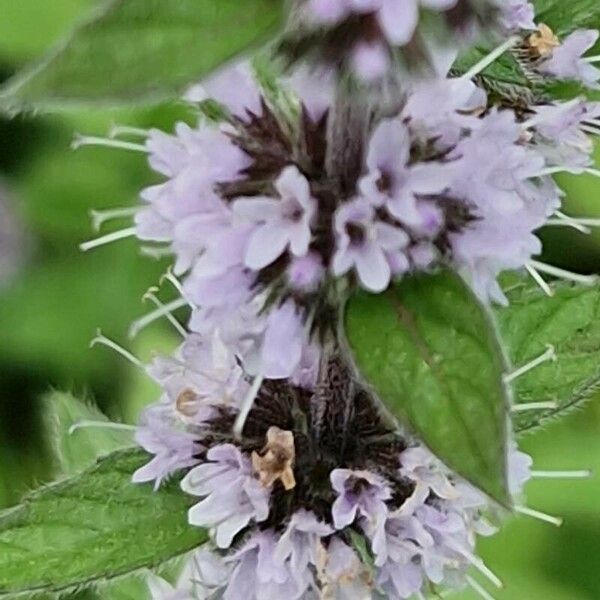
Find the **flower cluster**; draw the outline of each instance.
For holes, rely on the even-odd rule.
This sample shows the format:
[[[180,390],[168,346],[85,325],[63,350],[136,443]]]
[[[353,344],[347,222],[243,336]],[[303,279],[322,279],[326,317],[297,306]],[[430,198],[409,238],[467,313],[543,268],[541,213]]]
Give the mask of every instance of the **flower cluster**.
[[[466,574],[471,565],[496,584],[497,579],[475,555],[475,536],[492,533],[497,509],[487,497],[450,472],[416,440],[380,415],[378,402],[350,368],[338,336],[338,312],[348,294],[359,287],[377,294],[410,274],[449,267],[460,273],[483,302],[507,302],[497,279],[501,271],[526,269],[544,286],[540,273],[570,275],[533,259],[542,250],[536,231],[547,223],[579,225],[560,211],[561,193],[552,174],[592,172],[592,137],[600,126],[600,105],[579,97],[565,102],[532,96],[514,103],[489,91],[479,74],[508,50],[541,78],[575,79],[595,87],[600,73],[584,55],[597,39],[597,32],[576,31],[561,42],[545,25],[536,30],[529,2],[478,0],[308,0],[299,4],[301,13],[320,25],[318,43],[364,65],[375,43],[386,71],[391,66],[392,48],[419,54],[419,10],[441,17],[452,27],[472,30],[486,15],[497,31],[519,32],[461,75],[449,70],[446,52],[428,48],[436,73],[409,77],[394,93],[341,76],[339,69],[293,70],[276,84],[262,85],[250,64],[237,64],[187,93],[202,112],[198,125],[179,124],[174,133],[123,129],[121,133],[144,136],[145,144],[113,139],[101,143],[145,152],[162,182],[144,190],[133,228],[108,235],[105,241],[133,235],[174,257],[174,274],[168,275],[183,297],[171,307],[189,306],[192,312],[183,344],[173,357],[156,359],[147,371],[165,391],[160,402],[145,411],[136,439],[154,458],[134,475],[134,481],[159,483],[174,472],[184,470],[183,490],[199,499],[189,514],[189,522],[211,530],[215,550],[198,552],[180,590],[154,578],[150,583],[156,598],[221,598],[225,600],[411,598],[443,587],[480,586]],[[529,476],[530,460],[513,448],[508,454],[511,492],[517,497]],[[155,316],[172,316],[165,306]]]
[[[351,70],[366,82],[377,82],[394,71],[391,67],[400,68],[403,73],[436,66],[435,53],[444,45],[446,53],[453,53],[484,31],[494,36],[525,30],[535,29],[533,4],[525,0],[408,0],[401,2],[394,0],[300,0],[298,10],[303,27],[293,29],[282,44],[283,52],[293,61],[308,57],[322,63]],[[439,39],[439,30],[450,30],[454,35]],[[426,19],[420,20],[421,13],[426,13]]]
[[[495,518],[495,508],[483,494],[449,472],[425,448],[384,421],[372,396],[356,382],[341,358],[332,356],[313,390],[283,382],[264,382],[239,438],[231,432],[238,409],[234,399],[245,385],[241,378],[221,404],[203,395],[200,371],[192,372],[180,361],[178,373],[167,367],[168,389],[175,392],[147,410],[146,421],[156,436],[148,437],[147,427],[140,429],[139,441],[156,458],[136,473],[135,480],[159,480],[168,472],[195,464],[182,481],[182,489],[200,500],[189,512],[190,523],[213,531],[214,551],[201,551],[193,559],[196,577],[183,579],[182,589],[194,582],[194,594],[181,592],[181,598],[221,597],[228,600],[309,599],[323,598],[358,599],[380,594],[391,600],[406,598],[440,585],[465,586],[472,565],[493,581],[498,580],[474,554],[475,535],[488,535],[496,531],[488,519]],[[510,488],[517,497],[530,474],[530,458],[514,450],[510,455]],[[164,381],[165,366],[161,360],[149,370]],[[360,553],[359,539],[367,540],[370,565]],[[186,434],[177,438],[175,431],[185,424]],[[180,355],[192,357],[184,347]]]

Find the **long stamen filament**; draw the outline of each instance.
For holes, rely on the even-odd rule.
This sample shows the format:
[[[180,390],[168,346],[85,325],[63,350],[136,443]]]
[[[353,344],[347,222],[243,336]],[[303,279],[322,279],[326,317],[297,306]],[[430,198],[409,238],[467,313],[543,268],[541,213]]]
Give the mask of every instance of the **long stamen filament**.
[[[157,308],[164,311],[164,315],[169,321],[180,335],[185,339],[187,335],[186,331],[179,321],[176,319],[172,313],[173,312],[165,309],[166,305],[162,302],[159,299],[153,292],[154,291],[149,290],[143,297],[144,300],[149,300],[154,303]]]
[[[548,345],[546,352],[504,377],[505,382],[509,383],[513,381],[544,363],[550,361],[556,362],[557,357],[555,349],[552,345]]]
[[[181,283],[174,274],[170,265],[166,272],[161,277],[160,281],[161,285],[165,280],[169,282],[182,297],[185,298],[188,303],[192,309],[197,309],[198,307],[187,299],[186,294]]]
[[[71,435],[80,429],[89,428],[100,428],[131,432],[137,431],[137,427],[132,425],[107,421],[102,421],[82,420],[72,424],[67,433]]]
[[[136,227],[131,227],[125,229],[113,232],[101,237],[80,244],[79,248],[85,252],[98,247],[117,241],[129,238],[135,236],[136,232]]]
[[[149,137],[150,131],[146,129],[128,126],[114,124],[111,128],[108,135],[112,139],[123,136],[134,136],[141,137],[145,139]]]
[[[593,285],[598,281],[598,277],[594,275],[589,276],[571,272],[548,264],[533,260],[529,264],[537,270],[552,276],[588,285]]]
[[[598,56],[594,56],[586,57],[585,56],[584,61],[588,63],[596,63],[600,62],[600,55],[596,55]]]
[[[515,506],[515,511],[520,514],[551,524],[557,527],[561,527],[564,522],[562,518],[556,517],[527,507],[519,506]]]
[[[77,133],[70,147],[75,150],[85,146],[93,146],[106,147],[144,153],[147,154],[148,150],[144,145],[140,144],[113,139],[93,136],[84,136]]]
[[[142,330],[155,321],[165,316],[182,307],[186,306],[187,302],[182,298],[178,298],[178,299],[163,305],[132,323],[129,330],[129,337],[132,338],[136,337]]]
[[[592,472],[589,470],[580,470],[576,471],[531,471],[532,477],[542,479],[588,479],[592,476]]]
[[[107,347],[115,351],[136,366],[144,370],[146,370],[142,362],[130,352],[112,340],[111,340],[98,331],[96,336],[90,343],[90,347],[93,347],[99,344]]]
[[[236,438],[240,439],[248,416],[254,404],[257,395],[264,380],[264,376],[261,374],[256,376],[249,391],[245,397],[239,413],[234,424],[233,432]]]
[[[101,229],[102,225],[111,220],[130,217],[135,215],[138,211],[140,207],[125,207],[121,208],[104,210],[93,210],[89,212],[92,220],[92,224],[95,231],[99,231]]]
[[[554,295],[554,291],[552,289],[548,284],[542,277],[538,271],[530,264],[526,264],[525,267],[530,275],[547,296],[551,297]]]
[[[160,260],[165,257],[172,255],[172,250],[168,247],[161,247],[147,246],[140,246],[140,253],[145,256],[147,256],[156,260]]]
[[[467,576],[467,581],[469,585],[474,591],[480,595],[483,600],[495,600],[495,598],[490,594],[475,580],[471,576]]]
[[[549,401],[548,402],[544,402],[524,403],[516,404],[511,407],[511,411],[516,413],[523,412],[543,410],[557,410],[559,405],[555,402]]]
[[[495,49],[465,73],[461,78],[467,80],[471,79],[483,71],[508,50],[519,42],[520,38],[517,36],[512,36],[502,44]]]
[[[483,575],[495,586],[500,589],[504,587],[503,583],[487,566],[482,559],[476,556],[471,552],[457,543],[451,543],[451,545],[455,550],[461,554]]]

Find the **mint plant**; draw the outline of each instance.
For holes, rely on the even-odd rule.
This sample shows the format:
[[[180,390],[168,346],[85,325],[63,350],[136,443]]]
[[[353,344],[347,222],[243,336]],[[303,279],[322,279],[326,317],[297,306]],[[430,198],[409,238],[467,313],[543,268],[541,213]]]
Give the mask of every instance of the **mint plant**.
[[[600,174],[592,163],[593,137],[600,129],[600,105],[584,95],[600,84],[599,58],[590,52],[599,38],[600,8],[582,0],[565,12],[562,3],[488,0],[325,0],[210,2],[113,1],[57,52],[9,82],[0,95],[0,106],[9,111],[154,100],[178,95],[197,111],[196,124],[179,123],[173,133],[117,125],[107,138],[77,135],[74,147],[96,145],[143,155],[161,181],[141,191],[139,206],[95,215],[98,227],[113,219],[131,219],[129,226],[81,244],[85,252],[125,238],[139,238],[146,253],[173,257],[166,277],[179,296],[167,305],[149,294],[157,309],[131,326],[132,335],[161,317],[168,318],[184,340],[174,354],[144,363],[101,333],[93,342],[116,350],[160,385],[164,392],[135,425],[111,424],[68,397],[57,396],[52,421],[61,465],[70,478],[33,494],[23,505],[1,517],[0,598],[60,594],[91,585],[109,596],[129,576],[146,577],[152,598],[301,599],[425,598],[469,586],[485,600],[501,581],[476,553],[476,536],[492,534],[512,512],[559,524],[561,520],[526,505],[523,489],[530,477],[553,474],[532,470],[532,459],[517,449],[518,436],[590,398],[599,381],[596,279],[540,262],[538,230],[549,223],[584,229],[597,223],[564,215],[555,173]],[[177,580],[161,578],[159,570],[179,558],[187,562]],[[252,57],[239,57],[214,73],[215,68],[272,34],[272,40]],[[94,467],[78,461],[76,436],[81,435],[82,456],[104,455]],[[64,532],[61,544],[48,544],[50,531]],[[189,318],[182,324],[172,313],[186,307]],[[556,474],[579,479],[587,471]]]

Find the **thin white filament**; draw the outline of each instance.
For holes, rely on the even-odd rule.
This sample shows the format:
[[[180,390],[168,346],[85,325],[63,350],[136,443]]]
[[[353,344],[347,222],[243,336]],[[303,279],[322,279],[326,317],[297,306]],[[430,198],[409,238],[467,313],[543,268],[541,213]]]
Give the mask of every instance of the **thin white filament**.
[[[261,374],[256,376],[249,391],[244,399],[239,413],[234,424],[233,432],[236,438],[240,439],[248,416],[253,407],[257,395],[264,380],[264,376]]]
[[[94,146],[105,147],[130,151],[139,152],[146,154],[149,152],[144,145],[130,142],[107,138],[92,136],[84,136],[77,133],[70,147],[75,150],[85,146]]]
[[[511,37],[502,44],[492,51],[485,57],[465,73],[462,77],[464,79],[471,79],[483,71],[508,50],[519,42],[520,38],[516,36]]]
[[[513,381],[548,361],[556,362],[557,357],[555,349],[552,345],[548,345],[546,352],[509,374],[505,376],[505,382],[509,383]]]
[[[529,274],[543,291],[550,297],[554,296],[554,292],[547,282],[543,279],[539,273],[531,264],[527,264],[525,267]]]
[[[116,231],[101,237],[80,244],[79,248],[85,252],[96,248],[108,244],[135,236],[136,232],[136,227],[131,227],[122,230]]]
[[[558,517],[553,516],[527,507],[519,506],[515,506],[515,511],[520,514],[551,524],[557,527],[561,527],[563,523],[563,519]]]
[[[150,130],[134,127],[114,124],[111,128],[108,135],[112,139],[123,136],[132,136],[146,138],[150,136]]]
[[[127,218],[135,215],[139,208],[140,207],[125,207],[121,208],[104,210],[90,210],[90,216],[92,220],[92,224],[95,231],[99,231],[106,222],[116,219]]]
[[[135,338],[142,330],[155,321],[165,316],[182,307],[186,306],[187,302],[183,298],[179,298],[162,306],[133,322],[129,330],[129,338]]]
[[[130,352],[112,340],[111,340],[105,336],[99,331],[94,339],[90,343],[90,347],[93,347],[99,344],[107,347],[115,351],[136,366],[145,371],[144,364]]]
[[[545,402],[523,403],[514,405],[511,407],[511,411],[516,413],[523,412],[543,410],[557,410],[559,405],[555,402],[549,401]]]
[[[164,315],[169,321],[180,335],[185,339],[187,335],[186,331],[179,321],[175,318],[171,311],[165,311]],[[144,299],[147,299],[154,303],[158,309],[165,309],[165,304],[161,302],[158,298],[152,291],[148,291],[144,296]]]
[[[598,281],[598,277],[594,275],[590,276],[571,272],[560,268],[533,260],[529,264],[539,271],[555,277],[588,285],[593,285]]]
[[[484,599],[482,600],[495,600],[495,598],[490,594],[475,580],[471,576],[467,576],[467,581],[470,587]]]
[[[600,55],[596,55],[598,56],[585,57],[584,60],[585,62],[590,63],[595,63],[600,62]]]
[[[89,428],[101,428],[108,429],[131,432],[135,432],[138,428],[135,426],[126,424],[107,421],[102,421],[82,420],[72,424],[68,431],[69,435],[71,435],[80,429]]]
[[[501,590],[504,586],[504,585],[500,578],[493,573],[481,558],[477,557],[468,550],[457,543],[451,543],[451,545],[455,550],[461,554],[483,575],[495,586]]]
[[[530,472],[533,478],[546,479],[588,479],[593,476],[590,470],[556,471],[541,471],[535,470]]]
[[[185,292],[181,283],[174,274],[171,265],[166,272],[160,279],[160,283],[162,284],[164,280],[168,281],[183,298],[186,298],[186,300],[192,309],[197,309],[198,307],[193,303],[187,300]]]

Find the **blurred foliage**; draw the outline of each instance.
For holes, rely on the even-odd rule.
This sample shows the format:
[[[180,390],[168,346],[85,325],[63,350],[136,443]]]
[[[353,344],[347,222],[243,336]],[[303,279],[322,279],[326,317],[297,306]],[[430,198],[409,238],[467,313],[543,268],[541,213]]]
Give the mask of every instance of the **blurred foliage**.
[[[140,256],[136,243],[123,242],[82,255],[77,244],[94,235],[88,216],[89,209],[133,205],[141,188],[154,180],[142,156],[112,150],[84,149],[74,152],[69,147],[75,131],[103,135],[113,122],[170,129],[177,118],[191,119],[180,105],[137,111],[68,113],[58,117],[20,118],[9,121],[0,119],[0,176],[16,200],[14,208],[27,230],[26,267],[0,289],[0,506],[13,504],[28,489],[51,477],[52,463],[42,424],[42,403],[51,387],[94,400],[112,418],[133,422],[144,405],[156,398],[158,390],[144,374],[104,348],[87,348],[98,327],[146,360],[153,350],[169,350],[178,342],[166,324],[158,323],[131,342],[126,339],[128,323],[151,309],[140,302],[144,292],[157,282],[166,265]],[[529,486],[528,502],[533,508],[566,517],[561,530],[525,518],[513,519],[499,535],[480,544],[488,564],[505,580],[507,589],[495,594],[501,600],[597,600],[600,596],[600,511],[600,407],[593,403],[583,411],[524,439],[525,450],[533,454],[538,469],[593,468],[596,474],[591,481],[536,481]],[[27,61],[36,57],[69,30],[95,2],[91,0],[0,0],[0,79],[7,77]],[[544,259],[566,268],[587,272],[600,272],[600,228],[589,236],[557,226],[542,233],[546,246]],[[565,211],[569,214],[600,218],[600,181],[590,176],[578,177],[565,176],[560,179],[568,194]],[[164,289],[165,299],[172,291]]]

